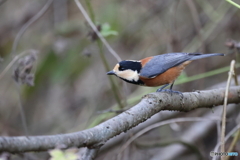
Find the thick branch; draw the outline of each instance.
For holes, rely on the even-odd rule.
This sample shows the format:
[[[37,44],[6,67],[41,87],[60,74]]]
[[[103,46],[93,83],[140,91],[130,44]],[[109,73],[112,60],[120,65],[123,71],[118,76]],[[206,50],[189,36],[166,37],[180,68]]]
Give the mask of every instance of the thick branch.
[[[130,109],[117,116],[102,123],[90,129],[78,132],[66,134],[45,136],[13,137],[0,137],[0,151],[5,151],[14,153],[18,152],[35,151],[43,151],[47,150],[52,149],[58,146],[65,146],[66,148],[73,147],[83,147],[94,148],[98,147],[102,145],[107,141],[115,136],[132,128],[145,121],[152,116],[162,110],[172,110],[185,111],[185,112],[199,108],[211,108],[215,106],[223,104],[224,94],[225,89],[218,89],[214,90],[185,93],[183,92],[184,98],[177,94],[172,95],[168,93],[152,93],[145,96],[142,99],[139,103]],[[240,103],[240,87],[232,87],[229,91],[228,99],[228,103]]]

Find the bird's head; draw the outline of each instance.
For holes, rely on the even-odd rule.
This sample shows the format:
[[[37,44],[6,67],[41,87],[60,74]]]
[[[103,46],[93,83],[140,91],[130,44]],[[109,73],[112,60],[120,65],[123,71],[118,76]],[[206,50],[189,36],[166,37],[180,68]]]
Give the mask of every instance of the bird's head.
[[[116,64],[113,70],[106,73],[109,75],[115,75],[120,78],[128,82],[133,83],[138,81],[139,79],[139,74],[142,68],[141,62],[139,61],[129,60],[125,60]]]

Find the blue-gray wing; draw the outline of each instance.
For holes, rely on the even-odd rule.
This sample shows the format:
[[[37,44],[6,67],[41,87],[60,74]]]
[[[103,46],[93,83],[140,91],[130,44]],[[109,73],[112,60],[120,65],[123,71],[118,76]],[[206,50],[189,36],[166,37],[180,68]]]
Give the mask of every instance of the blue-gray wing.
[[[191,60],[191,59],[193,56],[202,55],[199,53],[178,53],[169,53],[165,54],[159,55],[153,57],[142,69],[140,73],[140,76],[148,78],[152,78],[166,71],[171,68],[179,65],[186,61]]]
[[[166,53],[168,54],[164,54],[156,56],[155,56],[148,62],[146,64],[142,69],[140,72],[140,76],[148,78],[152,78],[166,71],[171,68],[179,65],[185,62],[186,61],[188,61],[200,59],[215,56],[224,56],[224,54],[220,53],[203,54],[199,53]]]

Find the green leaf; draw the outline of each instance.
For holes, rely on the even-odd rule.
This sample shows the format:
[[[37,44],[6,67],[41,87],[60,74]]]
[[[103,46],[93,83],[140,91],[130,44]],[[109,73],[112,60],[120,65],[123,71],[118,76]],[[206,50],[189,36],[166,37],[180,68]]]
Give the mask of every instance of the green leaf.
[[[58,149],[54,149],[54,150],[49,151],[51,158],[50,160],[64,160],[65,159],[64,154],[64,152]]]
[[[118,35],[118,32],[114,30],[111,30],[111,26],[107,23],[104,23],[101,27],[101,33],[103,37],[107,37],[113,35],[115,36]]]
[[[114,31],[108,31],[106,32],[102,32],[102,35],[105,37],[109,37],[107,36],[114,35],[114,36],[118,35],[118,32]]]
[[[110,25],[107,23],[105,23],[101,26],[103,31],[107,31],[111,29]]]
[[[73,152],[75,151],[69,150],[63,151],[58,149],[54,149],[54,150],[49,151],[49,153],[51,157],[51,159],[49,160],[77,160],[78,158],[77,153]]]

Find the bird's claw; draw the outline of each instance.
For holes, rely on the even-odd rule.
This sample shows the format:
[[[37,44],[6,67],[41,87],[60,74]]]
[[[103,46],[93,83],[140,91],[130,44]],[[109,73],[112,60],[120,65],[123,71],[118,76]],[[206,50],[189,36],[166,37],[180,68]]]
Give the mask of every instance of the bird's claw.
[[[162,90],[164,89],[160,88],[155,91],[157,92],[162,92]]]

